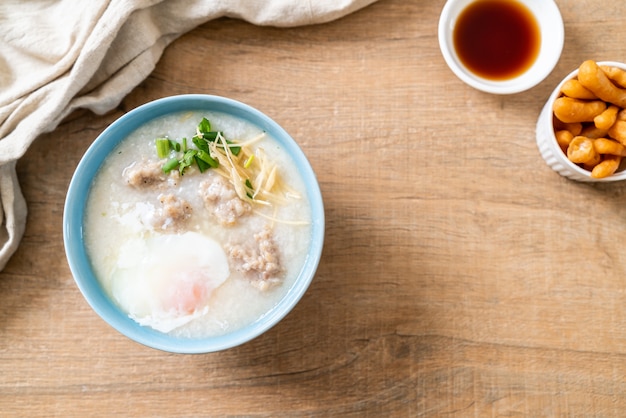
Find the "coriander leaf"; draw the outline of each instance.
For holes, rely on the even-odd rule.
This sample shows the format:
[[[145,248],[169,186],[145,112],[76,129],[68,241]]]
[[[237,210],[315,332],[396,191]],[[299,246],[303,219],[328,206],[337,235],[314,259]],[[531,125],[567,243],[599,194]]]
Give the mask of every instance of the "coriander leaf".
[[[208,119],[204,118],[203,118],[199,124],[197,128],[198,132],[199,132],[203,134],[211,131],[211,125]]]
[[[189,167],[192,165],[195,160],[194,158],[197,152],[196,150],[191,149],[186,151],[181,160],[179,160],[179,171],[181,175],[184,175],[184,171]]]

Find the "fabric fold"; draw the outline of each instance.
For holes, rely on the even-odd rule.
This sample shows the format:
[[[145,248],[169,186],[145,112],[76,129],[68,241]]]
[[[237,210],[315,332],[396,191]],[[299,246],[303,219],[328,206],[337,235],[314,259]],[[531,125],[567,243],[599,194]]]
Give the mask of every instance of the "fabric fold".
[[[4,268],[8,260],[17,248],[25,230],[27,207],[20,189],[15,168],[16,162],[39,135],[54,130],[62,120],[74,110],[81,108],[102,114],[116,107],[126,95],[152,72],[166,47],[178,37],[203,23],[221,17],[238,18],[257,25],[284,27],[325,23],[342,17],[372,3],[377,0],[270,0],[260,1],[238,0],[102,0],[78,2],[74,0],[3,0],[0,4],[0,269]]]
[[[11,256],[17,249],[25,229],[27,213],[27,209],[26,202],[22,194],[19,186],[15,166],[17,161],[13,161],[0,166],[0,197],[1,201],[0,210],[0,224],[3,228],[0,231],[0,237],[3,241],[0,246],[0,270],[4,269],[5,266]]]

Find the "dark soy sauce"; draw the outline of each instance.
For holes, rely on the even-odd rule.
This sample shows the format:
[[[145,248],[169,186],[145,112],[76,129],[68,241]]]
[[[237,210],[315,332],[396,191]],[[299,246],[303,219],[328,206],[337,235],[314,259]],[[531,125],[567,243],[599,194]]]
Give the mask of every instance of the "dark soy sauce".
[[[519,76],[532,66],[538,55],[541,41],[539,26],[533,14],[526,6],[513,0],[479,0],[468,5],[459,16],[454,29],[453,38],[456,53],[463,64],[476,75],[491,80],[506,80]]]

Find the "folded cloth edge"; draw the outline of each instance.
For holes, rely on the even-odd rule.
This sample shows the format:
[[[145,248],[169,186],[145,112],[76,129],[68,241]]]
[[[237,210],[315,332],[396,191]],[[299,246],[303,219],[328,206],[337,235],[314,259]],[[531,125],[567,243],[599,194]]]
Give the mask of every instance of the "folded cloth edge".
[[[16,160],[0,166],[0,191],[1,207],[3,216],[0,216],[0,223],[6,230],[6,240],[0,248],[0,270],[4,269],[8,261],[17,249],[24,233],[25,229],[27,214],[27,205],[19,185],[16,170]]]

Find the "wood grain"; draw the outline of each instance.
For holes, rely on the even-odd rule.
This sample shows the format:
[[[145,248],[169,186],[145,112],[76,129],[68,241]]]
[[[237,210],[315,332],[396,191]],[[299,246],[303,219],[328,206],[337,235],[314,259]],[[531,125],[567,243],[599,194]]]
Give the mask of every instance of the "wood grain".
[[[23,243],[0,276],[0,416],[335,416],[358,417],[405,416],[551,416],[622,416],[626,406],[626,264],[626,188],[623,184],[587,185],[565,180],[545,165],[536,148],[534,130],[539,111],[557,82],[585,59],[625,60],[626,2],[557,0],[565,21],[566,45],[557,67],[540,86],[513,96],[487,95],[462,84],[445,65],[438,48],[437,21],[444,1],[381,0],[368,8],[329,24],[287,29],[259,27],[228,18],[210,22],[181,37],[168,48],[152,75],[107,116],[78,111],[51,133],[42,135],[17,166],[29,209],[29,219]],[[66,190],[76,164],[93,139],[110,123],[125,112],[152,99],[183,93],[205,93],[227,96],[253,105],[280,123],[301,146],[316,171],[324,197],[327,223],[324,253],[314,282],[296,309],[268,333],[238,348],[208,355],[174,355],[143,347],[119,335],[92,312],[74,283],[65,259],[62,238],[62,214]]]

